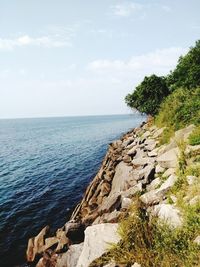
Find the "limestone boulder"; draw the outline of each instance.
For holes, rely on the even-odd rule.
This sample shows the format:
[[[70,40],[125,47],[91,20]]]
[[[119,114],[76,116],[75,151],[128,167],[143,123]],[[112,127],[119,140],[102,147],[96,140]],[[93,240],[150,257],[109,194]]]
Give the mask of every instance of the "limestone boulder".
[[[129,209],[130,205],[131,207],[132,201],[131,199],[126,197],[122,197],[122,199],[121,208],[126,210]]]
[[[43,228],[37,236],[29,239],[28,244],[27,250],[26,253],[27,261],[29,262],[33,262],[37,254],[41,254],[44,250],[45,241],[45,237],[47,234],[49,230],[49,226],[47,226]]]
[[[173,187],[178,178],[176,175],[170,175],[168,179],[162,184],[158,190],[158,191],[162,191],[166,192]]]
[[[128,149],[127,155],[131,156],[135,156],[137,152],[136,148],[137,150],[137,146],[133,146],[129,151]]]
[[[158,188],[159,184],[160,186],[161,181],[159,177],[158,177],[152,181],[148,186],[147,184],[147,188],[146,186],[147,191],[156,190],[154,189]]]
[[[170,226],[174,227],[178,227],[182,225],[182,221],[183,221],[179,210],[174,206],[169,204],[159,204],[154,207],[154,215],[158,216],[158,218],[164,221],[170,225]]]
[[[59,255],[57,259],[57,262],[55,267],[76,267],[83,248],[83,243],[79,243],[81,244],[75,244],[70,246],[68,251]]]
[[[137,193],[142,192],[142,183],[140,182],[139,181],[136,185],[131,187],[125,191],[121,192],[121,194],[123,197],[127,197],[130,198],[136,195]]]
[[[185,140],[187,140],[189,136],[195,128],[195,125],[191,124],[193,125],[190,125],[187,127],[179,130],[175,132],[175,136],[176,140],[180,141],[181,140],[187,141]]]
[[[180,152],[178,148],[174,148],[164,153],[157,158],[157,161],[160,166],[164,168],[176,168],[178,164],[178,159]]]
[[[120,162],[116,167],[116,171],[112,181],[112,185],[110,195],[117,193],[118,193],[127,189],[128,189],[128,185],[130,181],[134,180],[134,173],[132,167],[127,165],[126,163],[122,162]]]
[[[162,127],[164,128],[160,128],[156,130],[152,136],[152,138],[157,138],[162,135],[162,134],[166,127]]]
[[[139,158],[135,158],[132,160],[132,164],[135,166],[143,166],[147,164],[152,163],[154,160],[148,157],[143,157]]]
[[[100,214],[105,213],[111,212],[115,210],[116,209],[118,209],[121,204],[121,197],[120,193],[114,193],[112,194],[111,194],[103,200],[102,204],[99,209],[99,212]]]
[[[176,170],[175,168],[170,168],[168,169],[164,172],[162,176],[165,177],[169,177],[170,175],[174,175]]]
[[[118,224],[114,224],[106,223],[108,224],[103,224],[93,225],[86,228],[85,233],[85,238],[82,251],[80,256],[76,267],[88,267],[92,261],[98,258],[106,252],[109,246],[108,244],[111,243],[118,243],[120,239],[120,238],[117,232],[118,226]]]
[[[163,173],[165,170],[166,169],[162,167],[158,164],[157,164],[155,169],[155,173]]]
[[[197,236],[194,241],[194,243],[195,243],[200,246],[200,236]]]
[[[150,164],[148,165],[139,171],[139,179],[141,180],[142,184],[149,184],[154,178],[155,172],[155,168],[153,164]]]
[[[147,206],[149,206],[157,204],[162,201],[165,197],[165,192],[163,191],[156,190],[152,190],[148,192],[147,192],[140,196],[140,200]]]
[[[157,204],[162,201],[162,200],[166,198],[166,194],[173,186],[177,180],[177,176],[173,175],[171,175],[159,188],[152,190],[148,192],[147,192],[140,197],[141,201],[146,205],[149,206]]]
[[[97,217],[93,223],[94,226],[94,224],[107,223],[117,223],[122,213],[120,211],[114,210],[113,212],[109,213],[105,213],[101,216]]]
[[[58,244],[59,240],[57,237],[48,237],[50,238],[46,238],[45,241],[44,250],[43,248],[44,251],[48,249],[57,244]]]

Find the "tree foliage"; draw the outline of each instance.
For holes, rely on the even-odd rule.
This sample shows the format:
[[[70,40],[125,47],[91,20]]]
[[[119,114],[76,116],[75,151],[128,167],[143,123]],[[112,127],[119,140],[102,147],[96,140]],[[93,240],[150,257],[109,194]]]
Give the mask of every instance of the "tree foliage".
[[[189,89],[199,87],[200,85],[200,40],[198,40],[195,46],[190,49],[188,53],[184,56],[180,57],[177,65],[174,71],[171,71],[167,78],[167,83],[169,87],[173,90],[182,87]]]
[[[169,90],[166,84],[165,78],[163,77],[159,77],[155,75],[152,75],[148,77],[145,77],[141,84],[137,86],[135,90],[132,94],[128,94],[125,99],[126,104],[132,108],[134,108],[143,113],[149,114],[153,115],[157,113],[161,103],[165,97],[169,94]]]
[[[181,56],[175,69],[166,77],[159,77],[155,75],[152,75],[148,77],[145,77],[141,84],[137,86],[132,94],[128,94],[125,98],[125,102],[129,107],[134,108],[143,113],[154,115],[158,114],[159,109],[162,103],[168,95],[180,88],[182,88],[180,97],[184,95],[190,99],[192,97],[192,89],[200,87],[200,40],[198,40],[193,48],[192,46],[189,51],[185,56]],[[187,108],[188,115],[185,112],[185,119],[191,113]],[[189,93],[184,94],[184,90],[191,92],[191,94]],[[178,98],[178,94],[174,95]]]

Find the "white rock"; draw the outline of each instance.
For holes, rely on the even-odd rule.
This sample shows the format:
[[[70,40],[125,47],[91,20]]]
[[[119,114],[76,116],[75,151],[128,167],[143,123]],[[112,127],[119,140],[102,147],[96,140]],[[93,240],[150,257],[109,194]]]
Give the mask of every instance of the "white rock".
[[[172,187],[174,186],[175,182],[176,182],[178,177],[174,175],[170,175],[170,176],[161,186],[158,190],[162,191],[163,190],[168,190]]]
[[[164,221],[170,225],[174,227],[178,227],[182,225],[182,218],[178,209],[173,206],[169,204],[160,204],[154,207],[154,215],[157,215],[159,219],[163,220]]]
[[[151,162],[149,158],[147,157],[140,157],[142,158],[137,158],[132,160],[132,164],[136,166],[144,165],[150,163]]]
[[[135,264],[130,267],[141,267],[141,265],[137,263],[133,263]]]
[[[178,164],[178,160],[179,154],[180,153],[178,148],[174,148],[170,150],[161,155],[157,158],[157,161],[161,167],[166,168],[176,168]]]
[[[165,168],[162,167],[158,164],[157,164],[155,169],[155,173],[163,173],[165,169]]]
[[[186,148],[185,153],[187,154],[191,153],[198,154],[200,151],[200,145],[196,145],[194,146],[188,145]]]
[[[194,243],[197,243],[195,244],[200,245],[200,236],[197,236],[194,241]]]
[[[142,136],[142,138],[146,138],[150,136],[151,132],[149,131],[145,131],[145,132]]]
[[[118,243],[120,239],[120,238],[117,232],[118,226],[118,224],[113,224],[107,223],[109,224],[104,224],[94,225],[87,227],[85,231],[85,238],[84,242],[83,249],[79,258],[78,263],[76,267],[88,267],[92,261],[98,258],[106,252],[109,246],[108,244],[111,243]]]
[[[131,156],[136,154],[138,152],[136,150],[138,146],[133,146],[127,153],[127,155]]]
[[[200,195],[198,195],[194,197],[189,201],[189,203],[191,206],[196,205],[199,201],[200,203]]]
[[[174,175],[175,173],[175,168],[170,168],[168,169],[164,172],[162,176],[165,177],[169,177],[170,175]]]
[[[104,267],[115,267],[117,265],[114,263],[109,263],[103,266]]]
[[[162,127],[164,128],[161,128],[155,131],[152,137],[155,138],[159,137],[163,132],[166,127]]]
[[[135,177],[137,178],[137,174],[134,175],[134,172],[131,166],[129,166],[125,163],[124,162],[120,162],[116,167],[116,171],[114,177],[112,181],[112,186],[111,190],[110,195],[121,192],[122,191],[126,190],[130,187],[127,186],[129,182],[135,179]],[[136,184],[136,180],[135,180],[135,184]]]
[[[148,185],[147,186],[147,191],[149,191],[153,190],[157,188],[161,182],[161,181],[159,177],[155,179]]]
[[[122,197],[122,201],[121,206],[122,209],[127,209],[131,206],[132,202],[132,200],[131,199],[126,197]]]
[[[188,127],[181,129],[175,132],[175,137],[178,141],[182,140],[186,141],[184,140],[188,140],[187,139],[194,129],[196,127],[193,125],[189,125]]]
[[[57,262],[55,267],[76,267],[83,248],[83,243],[79,244],[70,246],[68,251],[62,254],[59,254],[58,259],[57,257]]]
[[[125,191],[121,192],[121,195],[124,197],[129,197],[129,198],[134,196],[135,194],[136,196],[136,193],[142,192],[142,183],[138,182],[135,186],[131,187]]]
[[[169,190],[174,184],[176,182],[177,178],[176,176],[171,175],[161,186],[160,188],[147,192],[140,197],[141,201],[147,205],[151,205],[159,203],[159,202],[165,198],[166,198],[166,194]]]
[[[194,184],[197,180],[197,177],[195,176],[186,176],[187,181],[189,185],[190,185]]]
[[[151,151],[146,154],[150,157],[156,157],[158,154],[157,149],[155,149]]]

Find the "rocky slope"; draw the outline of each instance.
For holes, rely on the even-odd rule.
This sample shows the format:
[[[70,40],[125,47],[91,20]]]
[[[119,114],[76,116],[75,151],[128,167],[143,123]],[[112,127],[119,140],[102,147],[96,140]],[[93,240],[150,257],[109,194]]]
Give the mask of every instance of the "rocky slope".
[[[132,203],[133,197],[137,195],[144,206],[146,212],[163,220],[173,227],[177,227],[181,226],[183,220],[183,216],[182,212],[176,204],[177,200],[177,196],[170,194],[170,203],[166,200],[169,198],[168,193],[177,182],[179,178],[177,173],[180,163],[180,158],[184,155],[190,155],[187,160],[184,158],[186,164],[190,164],[194,162],[193,155],[200,154],[200,146],[191,146],[187,144],[187,138],[196,126],[192,125],[176,132],[169,144],[165,145],[159,146],[159,138],[163,135],[164,128],[159,129],[155,126],[149,126],[148,123],[143,123],[140,127],[136,128],[124,135],[121,139],[116,141],[109,145],[108,151],[104,159],[100,169],[88,187],[82,200],[75,209],[69,221],[62,228],[58,229],[54,236],[50,236],[49,231],[49,227],[45,227],[36,237],[30,239],[28,243],[27,254],[27,261],[35,263],[37,267],[47,266],[66,267],[87,267],[96,259],[105,253],[108,247],[108,243],[119,243],[120,237],[117,230],[119,221],[124,217]],[[187,185],[192,187],[195,183],[199,189],[199,178],[193,175],[187,175]],[[185,196],[185,201],[192,205],[200,199],[199,195],[191,194]],[[195,242],[200,244],[200,237],[196,236]],[[115,266],[115,262],[107,265],[107,267]],[[185,144],[184,148],[180,147],[183,142]],[[140,266],[137,262],[133,266]]]

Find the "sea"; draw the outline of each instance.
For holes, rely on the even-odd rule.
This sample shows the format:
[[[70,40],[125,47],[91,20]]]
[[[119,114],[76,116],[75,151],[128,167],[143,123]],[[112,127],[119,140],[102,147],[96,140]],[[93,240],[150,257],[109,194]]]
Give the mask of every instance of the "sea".
[[[5,267],[22,266],[25,261],[25,253],[28,239],[33,236],[38,234],[44,226],[49,225],[52,231],[62,226],[69,218],[73,209],[81,199],[87,186],[97,172],[105,155],[109,143],[119,138],[124,133],[145,121],[146,117],[139,114],[132,114],[128,115],[90,116],[49,118],[13,119],[4,119],[0,120],[0,267]]]

